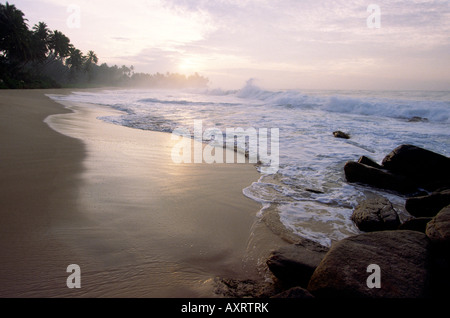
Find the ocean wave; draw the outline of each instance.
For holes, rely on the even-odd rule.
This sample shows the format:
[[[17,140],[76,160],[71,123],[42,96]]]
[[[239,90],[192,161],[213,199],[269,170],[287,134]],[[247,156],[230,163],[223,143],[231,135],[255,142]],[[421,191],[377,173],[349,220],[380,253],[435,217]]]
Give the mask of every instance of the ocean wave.
[[[234,103],[218,103],[206,101],[204,102],[193,101],[187,100],[166,100],[154,98],[147,98],[143,99],[139,99],[137,102],[147,104],[166,104],[177,105],[198,106],[207,106],[211,105],[230,106],[238,105],[240,104]]]
[[[268,106],[276,109],[283,108],[305,110],[318,110],[333,113],[355,115],[383,117],[405,120],[413,119],[438,123],[450,123],[450,92],[431,92],[427,91],[401,92],[369,92],[359,94],[355,91],[342,92],[338,91],[329,91],[267,90],[256,85],[256,80],[250,78],[240,90],[224,90],[220,88],[198,90],[194,92],[188,91],[178,99],[165,94],[155,94],[153,90],[106,91],[102,93],[75,92],[69,96],[53,96],[58,99],[93,103],[112,107],[130,113],[130,107],[136,108],[154,105],[167,105],[191,107],[223,106],[231,107],[249,103],[253,105]]]
[[[256,85],[254,80],[250,79],[242,89],[238,90],[235,94],[238,98],[245,99],[255,99],[274,107],[282,107],[306,109],[315,109],[337,113],[406,119],[416,118],[434,122],[446,123],[450,122],[450,100],[434,100],[429,97],[430,92],[423,92],[422,97],[418,92],[416,98],[422,99],[404,99],[377,97],[352,97],[340,95],[317,95],[309,94],[294,90],[282,91],[270,91],[262,89]],[[442,98],[441,93],[438,98]]]
[[[450,102],[436,101],[418,101],[402,100],[380,99],[366,99],[343,97],[330,97],[328,101],[323,105],[322,109],[328,111],[342,113],[363,115],[395,118],[402,119],[420,118],[436,122],[440,122],[444,123],[449,122],[450,116]]]

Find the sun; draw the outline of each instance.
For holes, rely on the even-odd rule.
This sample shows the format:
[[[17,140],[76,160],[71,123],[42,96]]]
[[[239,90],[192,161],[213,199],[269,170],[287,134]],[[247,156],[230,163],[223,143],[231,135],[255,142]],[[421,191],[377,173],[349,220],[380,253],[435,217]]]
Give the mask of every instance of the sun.
[[[178,67],[181,72],[187,73],[191,73],[198,72],[200,71],[202,67],[202,64],[197,58],[191,57],[187,58],[182,58],[178,66]]]

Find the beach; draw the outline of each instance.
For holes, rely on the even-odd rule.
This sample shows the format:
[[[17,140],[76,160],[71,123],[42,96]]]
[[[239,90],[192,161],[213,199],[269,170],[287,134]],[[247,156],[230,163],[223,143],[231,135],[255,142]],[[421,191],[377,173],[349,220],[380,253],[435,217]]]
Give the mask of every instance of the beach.
[[[107,107],[72,102],[56,103],[44,94],[69,94],[71,90],[0,90],[0,173],[1,177],[0,240],[0,297],[215,297],[214,282],[215,277],[231,277],[241,279],[261,279],[259,261],[265,257],[272,247],[282,245],[283,241],[262,226],[256,216],[262,205],[244,196],[242,190],[258,180],[259,175],[253,164],[176,164],[171,158],[171,151],[177,141],[171,139],[171,134],[129,128],[101,121],[96,117],[120,113]],[[66,282],[69,274],[66,270],[70,264],[77,264],[81,271],[81,288],[68,288]]]

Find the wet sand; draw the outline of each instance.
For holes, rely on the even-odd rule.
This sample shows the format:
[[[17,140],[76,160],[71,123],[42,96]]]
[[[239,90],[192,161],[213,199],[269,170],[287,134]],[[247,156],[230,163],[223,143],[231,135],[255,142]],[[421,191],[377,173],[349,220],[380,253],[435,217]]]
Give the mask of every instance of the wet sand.
[[[68,90],[55,90],[11,91],[0,91],[0,119],[1,123],[0,152],[1,197],[0,218],[0,297],[214,297],[214,278],[219,276],[246,279],[260,279],[261,255],[267,254],[272,245],[282,244],[259,223],[257,215],[261,205],[242,195],[242,189],[259,179],[259,174],[252,164],[175,164],[171,158],[171,151],[177,141],[171,139],[171,134],[138,130],[102,122],[96,118],[116,112],[108,108],[85,104],[65,104],[70,110],[51,100],[43,94],[67,94]],[[67,274],[66,269],[69,264],[78,264],[81,269],[81,289],[69,289],[66,285]]]

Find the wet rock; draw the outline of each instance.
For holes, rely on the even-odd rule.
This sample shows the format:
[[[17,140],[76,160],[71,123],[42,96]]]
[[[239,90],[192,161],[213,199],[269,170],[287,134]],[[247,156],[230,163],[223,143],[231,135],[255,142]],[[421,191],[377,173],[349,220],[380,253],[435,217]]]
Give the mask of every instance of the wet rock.
[[[334,131],[333,133],[334,137],[338,138],[349,139],[350,139],[350,135],[344,132],[340,131]]]
[[[429,195],[408,198],[405,203],[405,209],[412,215],[418,217],[432,217],[436,215],[440,210],[450,204],[450,189],[445,189],[447,190],[433,192]]]
[[[427,225],[426,232],[432,243],[433,277],[432,284],[435,297],[446,298],[450,298],[450,218],[450,206],[447,206],[440,211]]]
[[[426,233],[433,243],[444,244],[450,246],[450,204],[442,209],[440,211],[427,225],[426,229]]]
[[[311,242],[307,244],[295,244],[279,248],[279,249],[272,252],[266,263],[273,274],[284,286],[299,286],[306,287],[312,274],[323,258],[328,250],[328,248],[317,243]]]
[[[399,217],[391,202],[385,198],[380,196],[380,197],[371,198],[364,201],[357,206],[353,212],[351,218],[360,230],[365,232],[389,230],[397,229],[400,224]]]
[[[450,186],[450,158],[434,152],[412,145],[402,145],[396,148],[383,159],[382,164],[383,167],[393,173],[405,176],[412,181],[419,187],[421,187],[429,191],[433,191],[444,186]]]
[[[423,117],[418,116],[414,116],[410,118],[409,117],[408,122],[428,122],[428,119]]]
[[[376,163],[372,160],[364,156],[360,158],[358,162],[348,162],[344,168],[346,177],[348,182],[357,182],[382,189],[395,191],[404,194],[411,195],[423,190],[430,191],[434,191],[440,188],[450,188],[450,158],[416,146],[410,145],[402,145],[396,148],[383,159],[381,166]]]
[[[430,241],[425,234],[415,231],[397,231],[370,232],[349,237],[334,244],[314,272],[307,288],[316,298],[329,297],[337,298],[342,297],[398,298],[418,298],[430,296],[429,253]],[[376,264],[380,269],[380,288],[370,288],[367,283],[368,278],[371,273],[367,271],[369,265]]]
[[[392,190],[404,194],[414,193],[417,189],[406,177],[388,172],[388,171],[379,169],[363,164],[351,161],[350,161],[345,164],[344,169],[345,175],[348,182],[352,182],[361,183],[381,189]]]

